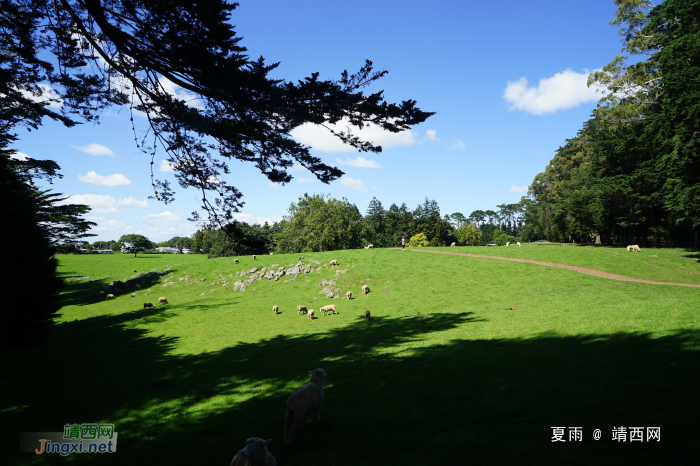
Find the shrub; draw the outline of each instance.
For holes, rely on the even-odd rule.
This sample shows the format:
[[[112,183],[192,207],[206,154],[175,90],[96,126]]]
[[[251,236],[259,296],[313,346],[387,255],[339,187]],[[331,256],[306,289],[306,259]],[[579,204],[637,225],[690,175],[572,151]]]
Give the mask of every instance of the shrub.
[[[423,247],[431,245],[426,236],[426,235],[422,233],[418,233],[410,238],[409,245],[412,247]]]

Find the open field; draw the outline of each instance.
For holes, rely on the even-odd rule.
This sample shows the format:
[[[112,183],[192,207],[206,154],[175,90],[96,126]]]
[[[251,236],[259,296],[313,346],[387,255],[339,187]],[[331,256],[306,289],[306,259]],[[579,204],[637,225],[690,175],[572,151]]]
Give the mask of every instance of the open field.
[[[305,254],[302,262],[339,260],[339,266],[300,276],[294,281],[256,281],[243,292],[233,292],[237,270],[297,263],[297,255],[245,257],[235,266],[232,258],[211,259],[196,255],[120,255],[60,256],[61,271],[110,278],[76,281],[63,293],[63,315],[49,340],[40,348],[2,354],[0,423],[9,428],[0,445],[10,464],[52,464],[61,461],[53,456],[17,452],[18,432],[60,432],[66,423],[111,422],[120,436],[116,454],[71,455],[63,461],[84,464],[227,464],[249,437],[273,438],[269,449],[280,465],[583,464],[700,464],[697,439],[700,334],[698,327],[700,289],[622,282],[531,264],[459,256],[374,249]],[[532,246],[520,248],[456,248],[461,252],[492,255],[521,254],[523,258],[563,263],[660,281],[700,283],[699,264],[684,250],[644,250],[638,254],[606,248]],[[292,391],[309,381],[306,371],[319,367],[328,373],[321,423],[301,424],[290,447],[282,443],[285,403]],[[125,293],[112,301],[89,298],[111,281],[136,275],[131,270],[162,272],[148,296],[143,289],[135,299]],[[661,442],[612,442],[613,427],[661,427]],[[332,278],[343,291],[353,291],[355,299],[325,299],[316,283]],[[554,426],[571,427],[582,427],[583,442],[551,442]],[[295,313],[298,303],[318,311],[313,322]],[[318,307],[336,303],[340,315],[319,316]],[[143,302],[156,303],[161,295],[171,304],[143,310]],[[162,287],[167,267],[177,286]],[[370,293],[362,297],[360,281],[369,279]],[[167,386],[147,390],[150,382],[167,380]],[[208,280],[188,286],[179,277]],[[220,274],[232,283],[211,286]],[[360,315],[370,308],[373,320],[366,323]],[[602,440],[592,439],[595,428],[602,429]],[[275,303],[282,313],[271,314]]]

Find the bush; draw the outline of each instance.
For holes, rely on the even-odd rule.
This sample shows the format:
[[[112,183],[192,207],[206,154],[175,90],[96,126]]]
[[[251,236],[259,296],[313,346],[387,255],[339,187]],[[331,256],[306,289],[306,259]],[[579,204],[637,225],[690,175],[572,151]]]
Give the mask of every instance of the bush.
[[[425,234],[421,233],[418,233],[410,238],[409,245],[409,246],[414,247],[425,247],[430,245],[430,243],[427,238]]]
[[[494,235],[493,242],[499,246],[505,246],[506,242],[510,242],[512,244],[516,243],[518,240],[517,238],[507,234],[505,232],[501,231]]]

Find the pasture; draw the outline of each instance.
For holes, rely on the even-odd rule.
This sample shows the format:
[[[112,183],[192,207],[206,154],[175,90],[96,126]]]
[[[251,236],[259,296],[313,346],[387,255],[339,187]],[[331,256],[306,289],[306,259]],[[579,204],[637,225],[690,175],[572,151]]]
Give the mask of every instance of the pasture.
[[[227,464],[249,437],[273,438],[268,448],[280,465],[583,464],[700,464],[697,439],[700,333],[698,327],[700,289],[617,281],[539,265],[480,258],[385,249],[304,253],[302,262],[338,260],[340,265],[293,277],[255,281],[243,292],[232,290],[239,270],[297,263],[298,254],[252,257],[208,259],[198,255],[119,255],[60,256],[60,273],[90,276],[92,280],[73,280],[63,293],[63,313],[46,344],[36,348],[3,353],[0,361],[2,401],[0,421],[7,432],[0,441],[5,464]],[[698,254],[675,248],[628,253],[621,248],[547,247],[533,245],[504,248],[436,248],[443,251],[517,257],[581,266],[654,281],[700,283]],[[17,452],[19,432],[61,432],[65,423],[112,422],[120,436],[116,454],[37,455]],[[290,446],[283,444],[285,402],[292,392],[308,382],[307,371],[321,366],[329,376],[324,385],[323,423],[300,424]],[[137,276],[131,271],[159,273],[134,299],[128,291],[113,300],[91,298],[114,280]],[[660,427],[661,441],[644,442],[612,441],[612,429],[618,427]],[[340,289],[354,293],[352,300],[326,298],[317,284],[324,279],[334,280]],[[296,314],[299,303],[317,311],[314,321]],[[317,309],[326,304],[336,304],[339,315],[321,316]],[[582,442],[569,441],[569,427],[582,427]],[[552,442],[553,427],[565,427],[564,442]],[[170,303],[144,310],[143,302],[156,303],[161,295]],[[369,295],[361,295],[362,280],[371,287]],[[366,322],[361,313],[371,309],[372,321]],[[593,440],[594,428],[603,431],[601,440]],[[186,285],[187,281],[202,278],[207,281]]]

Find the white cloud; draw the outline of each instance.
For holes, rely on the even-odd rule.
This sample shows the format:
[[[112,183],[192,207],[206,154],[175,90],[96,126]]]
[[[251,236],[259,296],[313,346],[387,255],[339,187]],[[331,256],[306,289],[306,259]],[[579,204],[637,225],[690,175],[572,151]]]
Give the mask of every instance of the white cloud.
[[[58,204],[84,204],[90,206],[92,209],[91,213],[114,213],[126,211],[130,207],[145,208],[149,208],[147,200],[139,201],[132,197],[126,198],[121,198],[117,199],[109,195],[83,194],[79,194],[70,196]]]
[[[336,125],[327,125],[337,132],[347,132],[347,128],[351,128],[353,135],[357,136],[364,141],[369,141],[376,145],[380,145],[385,149],[398,146],[407,146],[415,143],[415,134],[410,131],[405,131],[398,133],[393,133],[386,131],[375,125],[367,125],[361,130],[351,126],[347,121],[343,120]],[[322,152],[336,153],[343,152],[352,152],[357,150],[341,142],[338,138],[334,136],[325,128],[319,125],[309,124],[305,124],[291,131],[291,135],[299,142]]]
[[[361,192],[367,191],[361,179],[354,179],[350,177],[346,176],[342,176],[340,179],[340,183],[345,186],[349,187],[358,191]]]
[[[103,186],[122,186],[131,185],[132,183],[127,177],[122,174],[114,174],[106,176],[99,175],[94,171],[89,171],[85,176],[78,174],[79,181],[96,185]]]
[[[294,172],[304,170],[306,170],[305,166],[304,168],[300,163],[296,163],[289,169],[287,170],[290,172]]]
[[[268,187],[275,188],[277,188],[279,185],[279,183],[271,182],[272,181],[268,182]]]
[[[429,141],[434,142],[440,141],[441,139],[436,137],[436,130],[435,130],[430,129],[426,131],[426,137]]]
[[[336,159],[339,165],[345,165],[357,168],[383,168],[378,162],[371,160],[367,160],[360,156],[354,159],[349,158],[346,160],[340,159]]]
[[[173,224],[178,223],[183,221],[182,217],[170,211],[166,211],[159,214],[152,214],[142,217],[142,221],[151,224]]]
[[[112,150],[100,144],[92,143],[84,146],[80,146],[72,145],[70,146],[82,152],[84,152],[94,156],[98,156],[102,155],[113,156],[115,155]]]
[[[317,180],[317,179],[312,177],[308,178],[304,178],[300,177],[301,178],[297,178],[297,181],[301,183],[309,183],[316,182]]]
[[[57,92],[52,89],[49,85],[45,84],[39,84],[38,86],[41,92],[41,96],[37,96],[28,91],[24,90],[20,90],[21,94],[25,97],[36,102],[40,102],[42,103],[47,102],[49,107],[55,110],[61,109],[63,103],[62,99]]]
[[[451,148],[451,150],[462,149],[466,149],[466,146],[464,142],[460,140],[455,140],[452,145]]]
[[[284,218],[280,216],[264,217],[260,217],[254,216],[250,214],[237,213],[233,215],[236,220],[250,224],[258,224],[262,225],[266,222],[271,226],[273,223],[281,221]]]
[[[162,159],[158,169],[162,172],[174,172],[175,170],[172,163],[168,160]]]
[[[528,190],[528,186],[524,185],[525,186],[519,186],[513,185],[507,190],[510,192],[527,192]]]
[[[545,151],[539,150],[537,150],[537,153],[541,155],[544,155],[545,153]]]
[[[213,176],[209,176],[207,180],[209,183],[218,184],[221,182],[221,178],[220,177],[216,177],[212,175]]]
[[[541,78],[537,87],[529,87],[527,78],[523,77],[516,81],[509,81],[503,94],[504,100],[510,104],[509,110],[519,110],[536,115],[542,115],[577,106],[582,103],[596,101],[601,98],[601,93],[596,94],[596,86],[587,87],[587,81],[589,72],[577,73],[570,69],[568,69],[549,78]]]
[[[379,188],[377,186],[373,185],[372,188],[374,190],[379,190]]]
[[[21,152],[17,151],[19,152],[15,152],[10,158],[12,159],[21,160],[23,161],[28,159],[30,157],[25,153]]]

